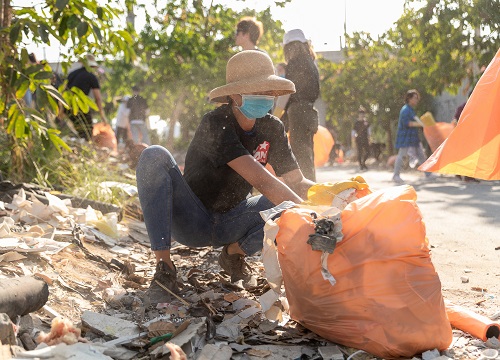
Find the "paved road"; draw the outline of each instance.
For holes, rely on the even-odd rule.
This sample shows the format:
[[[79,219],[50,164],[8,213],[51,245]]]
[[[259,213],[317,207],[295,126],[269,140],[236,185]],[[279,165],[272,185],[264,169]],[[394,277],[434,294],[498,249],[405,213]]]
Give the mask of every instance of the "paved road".
[[[488,299],[480,304],[486,314],[500,311],[500,250],[494,250],[500,246],[500,181],[473,183],[461,182],[453,176],[443,175],[432,181],[426,181],[423,173],[416,171],[402,173],[401,177],[417,190],[417,203],[423,215],[429,241],[432,248],[432,259],[441,279],[445,297],[455,302],[470,306],[483,299]],[[317,182],[345,180],[355,175],[362,175],[373,190],[396,186],[391,182],[392,174],[390,170],[376,167],[373,163],[369,171],[360,172],[356,165],[336,165],[332,167],[325,167],[317,170]],[[472,290],[473,287],[488,289],[485,293]],[[461,276],[469,277],[469,283],[462,283]]]

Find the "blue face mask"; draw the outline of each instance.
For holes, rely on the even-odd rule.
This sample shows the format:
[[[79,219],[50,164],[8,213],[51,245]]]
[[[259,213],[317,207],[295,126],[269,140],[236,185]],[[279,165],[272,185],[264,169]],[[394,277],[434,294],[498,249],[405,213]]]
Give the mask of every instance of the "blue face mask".
[[[238,107],[245,117],[249,119],[255,119],[264,117],[273,106],[274,104],[274,96],[258,95],[242,95],[242,106]]]

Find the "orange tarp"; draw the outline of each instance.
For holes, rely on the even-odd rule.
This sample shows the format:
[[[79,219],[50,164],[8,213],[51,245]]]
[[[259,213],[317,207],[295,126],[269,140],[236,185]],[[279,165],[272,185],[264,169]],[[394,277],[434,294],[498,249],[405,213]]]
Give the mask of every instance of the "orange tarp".
[[[451,133],[455,127],[453,124],[442,122],[438,122],[433,125],[429,126],[425,126],[423,130],[424,131],[424,135],[432,151],[436,151],[436,150],[446,139]]]
[[[418,170],[468,176],[475,178],[487,180],[500,180],[500,49],[475,87],[461,115],[457,126],[450,135],[432,155],[420,166]]]

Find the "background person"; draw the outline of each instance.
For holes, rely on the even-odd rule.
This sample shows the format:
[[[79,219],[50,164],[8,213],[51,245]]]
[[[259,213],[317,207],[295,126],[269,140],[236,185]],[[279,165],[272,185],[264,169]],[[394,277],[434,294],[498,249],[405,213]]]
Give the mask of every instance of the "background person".
[[[302,30],[298,29],[288,31],[284,36],[284,53],[287,64],[286,69],[286,78],[290,80],[295,84],[296,92],[290,96],[285,110],[287,119],[289,126],[289,136],[291,148],[304,175],[308,180],[316,181],[314,162],[313,138],[318,129],[319,122],[318,113],[314,107],[314,103],[318,99],[320,90],[319,77],[319,73],[314,61],[315,55]]]
[[[116,136],[118,144],[125,144],[129,137],[130,126],[129,119],[130,110],[127,105],[130,96],[126,95],[119,100],[119,104],[116,117]]]
[[[414,151],[421,165],[426,159],[425,153],[419,137],[419,128],[424,127],[416,115],[414,110],[420,100],[420,95],[418,91],[413,89],[407,91],[405,98],[405,103],[400,112],[397,132],[395,148],[398,149],[398,154],[394,166],[393,181],[399,184],[403,184],[404,182],[400,175],[403,164],[403,159],[407,156],[409,151]],[[434,178],[432,174],[426,171],[425,175],[427,179]]]
[[[369,138],[369,128],[370,126],[366,118],[366,111],[364,107],[360,105],[358,112],[358,117],[354,124],[353,129],[353,133],[355,140],[357,151],[359,165],[361,170],[368,170],[368,169],[365,163],[368,158],[369,154],[370,147]]]
[[[205,114],[188,149],[183,177],[170,151],[160,146],[150,146],[143,151],[137,169],[137,186],[145,222],[157,263],[156,272],[148,293],[152,303],[165,302],[169,298],[168,294],[156,281],[174,291],[178,290],[175,266],[170,257],[171,237],[182,244],[193,247],[214,246],[223,248],[219,261],[220,266],[230,275],[233,282],[242,280],[244,284],[253,285],[257,282],[248,270],[249,266],[244,260],[244,256],[254,254],[262,249],[264,221],[259,213],[285,201],[300,203],[314,183],[305,179],[288,144],[288,140],[281,121],[267,112],[273,107],[274,97],[294,92],[293,82],[274,75],[273,63],[267,54],[257,51],[242,51],[233,56],[226,65],[226,84],[212,90],[209,95],[210,101],[225,104]],[[267,163],[271,164],[284,183],[265,169]],[[249,197],[249,193],[254,186],[262,195]]]
[[[69,73],[67,87],[70,89],[76,87],[80,89],[88,96],[91,90],[96,104],[98,108],[101,119],[104,123],[108,123],[102,104],[102,100],[99,81],[96,75],[89,71],[88,72],[87,66],[92,69],[96,69],[98,65],[93,55],[89,54],[85,56],[85,60],[80,61],[81,67]],[[89,111],[85,113],[81,111],[75,116],[70,110],[69,118],[73,123],[79,137],[90,140],[92,133],[93,124],[92,119],[92,112],[90,108]]]
[[[146,119],[149,114],[149,110],[147,102],[140,94],[139,96],[140,89],[136,84],[132,88],[133,92],[133,96],[127,101],[127,108],[130,110],[129,115],[130,128],[133,140],[135,144],[143,143],[147,145],[151,144],[147,126]]]
[[[235,43],[236,45],[241,47],[243,51],[244,50],[257,50],[262,51],[257,46],[258,43],[263,34],[263,24],[254,17],[243,17],[238,23],[236,28]]]

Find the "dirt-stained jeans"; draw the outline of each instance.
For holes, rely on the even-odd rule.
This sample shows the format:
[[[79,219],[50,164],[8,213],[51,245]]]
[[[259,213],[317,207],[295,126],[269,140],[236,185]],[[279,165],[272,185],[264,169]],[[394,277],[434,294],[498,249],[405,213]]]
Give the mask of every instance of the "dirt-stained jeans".
[[[254,196],[243,201],[227,213],[215,213],[208,211],[186,183],[174,159],[168,150],[158,145],[147,147],[142,153],[136,171],[138,191],[145,222],[153,251],[171,249],[171,238],[184,245],[192,247],[212,246],[217,247],[238,242],[241,248],[247,255],[251,255],[262,249],[263,243],[263,233],[264,222],[259,213],[274,206],[268,199],[262,196]]]

